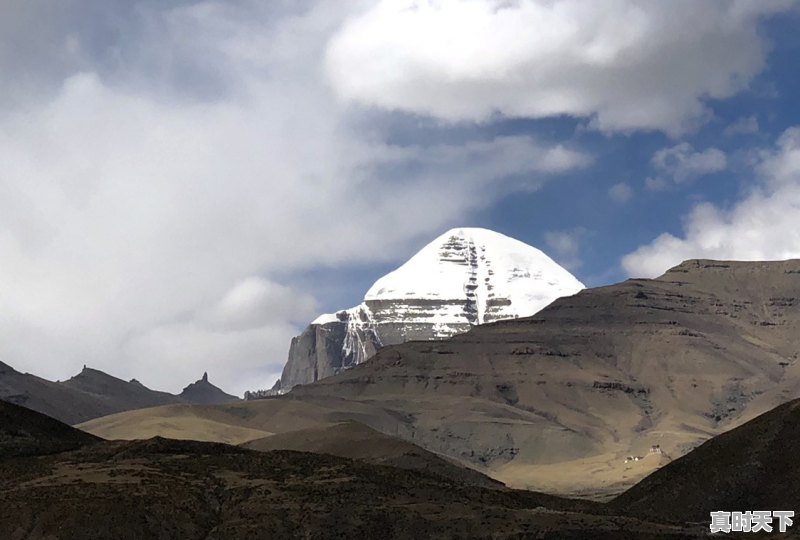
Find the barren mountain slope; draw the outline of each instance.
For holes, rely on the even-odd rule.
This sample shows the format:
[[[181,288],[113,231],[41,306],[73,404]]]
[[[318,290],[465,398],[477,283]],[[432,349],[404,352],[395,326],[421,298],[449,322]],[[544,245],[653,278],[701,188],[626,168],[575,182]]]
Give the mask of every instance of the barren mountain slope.
[[[11,457],[35,455],[46,455],[75,449],[85,445],[96,443],[99,439],[87,433],[78,430],[49,417],[23,407],[8,402],[0,401],[0,460]]]
[[[296,398],[331,395],[396,407],[414,415],[404,435],[427,448],[489,467],[498,478],[568,492],[573,479],[563,475],[564,465],[581,475],[575,478],[605,489],[616,489],[648,472],[648,468],[623,463],[626,456],[642,456],[656,468],[669,456],[676,457],[710,437],[798,395],[800,367],[797,361],[800,330],[800,261],[754,263],[707,261],[687,261],[655,280],[630,280],[614,286],[586,290],[572,297],[561,298],[534,317],[484,325],[442,343],[409,343],[381,350],[373,360],[340,375],[295,390]],[[664,454],[647,454],[653,444]],[[453,402],[462,402],[459,410],[451,409]]]
[[[311,428],[322,428],[350,420],[360,421],[387,433],[396,432],[404,418],[367,403],[326,396],[299,401],[288,396],[280,399],[275,398],[253,401],[244,401],[233,404],[212,406],[192,405],[171,405],[121,413],[95,419],[78,425],[82,430],[107,439],[133,440],[159,436],[187,440],[215,441],[237,444],[265,437],[274,433],[282,433]]]
[[[136,381],[127,382],[97,370],[86,368],[79,374],[66,381],[60,382],[52,382],[33,375],[20,373],[6,364],[0,363],[0,399],[32,409],[70,424],[74,424],[90,419],[122,411],[179,402],[182,400],[173,395],[148,389]]]
[[[257,452],[222,444],[161,439],[127,442],[100,441],[51,418],[12,404],[0,403],[0,537],[12,539],[95,538],[137,539],[142,538],[220,539],[229,538],[493,538],[628,538],[675,539],[693,537],[696,528],[654,523],[611,512],[606,506],[534,493],[484,488],[455,476],[445,477],[437,471],[411,470],[310,453],[285,451]]]
[[[526,492],[480,488],[422,472],[370,464],[338,457],[292,451],[257,452],[215,443],[155,439],[131,442],[106,442],[59,455],[0,460],[0,538],[42,540],[56,538],[113,538],[121,540],[148,538],[179,538],[188,540],[257,539],[334,539],[355,538],[432,539],[481,538],[497,540],[526,538],[643,540],[696,538],[700,528],[656,523],[611,513],[605,506]]]
[[[574,495],[605,497],[622,491],[650,472],[710,438],[800,394],[800,368],[797,359],[800,330],[800,261],[757,263],[706,261],[687,261],[655,280],[632,280],[559,299],[534,317],[480,325],[467,333],[441,342],[412,342],[382,349],[373,359],[339,375],[292,391],[284,397],[206,409],[234,424],[275,434],[354,419],[389,435],[400,436],[427,449],[471,465],[513,486]],[[135,433],[140,420],[122,417],[117,424]],[[100,418],[91,431],[102,435]],[[626,463],[627,456],[644,458]]]
[[[157,436],[174,439],[219,442],[230,444],[237,444],[270,435],[270,432],[245,426],[242,419],[235,416],[230,419],[205,406],[197,405],[168,405],[164,406],[123,412],[87,421],[76,426],[85,431],[108,440],[126,440],[147,439]]]
[[[101,371],[86,367],[77,375],[65,381],[52,382],[27,373],[23,374],[0,361],[0,400],[24,406],[70,424],[75,424],[124,411],[129,411],[169,404],[219,404],[237,402],[239,398],[227,394],[209,382],[207,373],[201,379],[191,384],[179,395],[149,389],[136,380],[125,381]]]
[[[645,515],[681,520],[707,520],[711,511],[728,510],[795,510],[800,500],[800,469],[797,458],[797,450],[800,445],[800,400],[794,400],[762,415],[729,432],[717,436],[686,455],[648,477],[613,501],[612,506]]]

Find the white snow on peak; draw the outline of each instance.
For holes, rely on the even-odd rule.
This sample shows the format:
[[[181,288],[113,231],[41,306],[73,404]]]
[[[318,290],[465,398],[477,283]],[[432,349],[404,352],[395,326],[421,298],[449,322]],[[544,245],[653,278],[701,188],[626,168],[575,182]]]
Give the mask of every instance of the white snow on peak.
[[[334,313],[330,313],[326,314],[322,314],[315,319],[310,323],[313,325],[320,325],[333,322],[337,322],[339,317]]]
[[[522,242],[489,230],[477,228],[459,228],[448,231],[426,246],[399,268],[379,279],[368,291],[363,302],[355,307],[320,316],[311,323],[318,327],[313,332],[322,334],[327,352],[339,358],[328,367],[334,373],[365,361],[380,347],[410,340],[430,340],[443,339],[468,331],[472,325],[533,315],[558,298],[575,294],[584,288],[583,284],[541,251]],[[316,369],[312,378],[305,372],[296,372],[288,368],[296,362],[308,363],[308,355],[301,350],[297,357],[291,356],[284,372],[289,374],[286,380],[282,377],[281,384],[288,387],[316,380]]]
[[[487,302],[492,299],[505,300],[509,302],[495,302],[491,319],[531,316],[559,297],[575,294],[585,287],[582,283],[540,250],[502,234],[482,228],[456,228],[444,233],[426,246],[399,268],[376,281],[366,294],[365,302],[410,299],[443,300],[471,300],[477,308],[477,324],[486,322]]]

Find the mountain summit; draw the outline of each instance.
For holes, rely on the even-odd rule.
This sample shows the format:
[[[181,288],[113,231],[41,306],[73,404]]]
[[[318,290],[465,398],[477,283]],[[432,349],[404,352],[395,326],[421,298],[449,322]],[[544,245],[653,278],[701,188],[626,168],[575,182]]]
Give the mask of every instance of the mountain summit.
[[[499,320],[533,315],[557,298],[574,294],[584,288],[582,283],[540,250],[497,232],[479,228],[457,228],[444,233],[426,246],[396,270],[379,279],[366,293],[364,302],[352,308],[320,316],[299,336],[292,340],[288,360],[277,387],[285,392],[298,384],[306,384],[334,374],[368,359],[382,346],[417,340],[443,339],[468,330],[473,326]]]
[[[231,403],[239,400],[239,398],[226,393],[222,390],[209,382],[208,375],[205,371],[201,379],[185,387],[179,396],[183,400],[192,404],[207,405],[211,405]]]
[[[583,284],[541,251],[520,241],[490,230],[477,228],[461,228],[448,231],[426,246],[398,269],[379,279],[366,294],[364,303],[422,300],[439,302],[442,307],[433,315],[445,324],[481,324],[497,320],[534,314],[558,297],[573,294],[584,288]],[[406,321],[425,322],[429,310],[412,308],[406,313],[400,313]],[[449,328],[440,328],[436,337],[444,337],[453,333]]]

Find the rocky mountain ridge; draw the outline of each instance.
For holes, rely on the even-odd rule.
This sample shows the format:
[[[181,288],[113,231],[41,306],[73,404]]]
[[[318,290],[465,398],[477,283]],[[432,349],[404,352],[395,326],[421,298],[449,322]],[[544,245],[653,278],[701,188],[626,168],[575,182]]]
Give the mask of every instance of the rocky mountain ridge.
[[[65,381],[54,382],[26,373],[21,373],[0,361],[0,400],[20,405],[73,425],[95,418],[125,411],[170,404],[217,404],[233,402],[239,399],[224,392],[208,382],[207,376],[186,388],[180,396],[149,389],[136,380],[126,381],[85,366],[80,373]]]

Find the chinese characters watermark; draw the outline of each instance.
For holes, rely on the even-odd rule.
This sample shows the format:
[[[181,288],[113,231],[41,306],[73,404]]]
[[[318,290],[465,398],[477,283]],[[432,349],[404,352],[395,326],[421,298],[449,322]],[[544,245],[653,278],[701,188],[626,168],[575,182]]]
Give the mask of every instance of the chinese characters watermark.
[[[756,511],[734,512],[719,511],[711,513],[710,533],[753,532],[772,532],[777,528],[777,532],[785,533],[793,524],[794,511],[779,511],[760,510]]]

